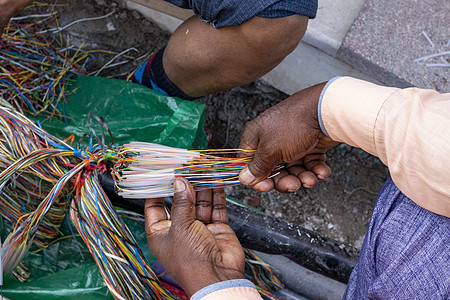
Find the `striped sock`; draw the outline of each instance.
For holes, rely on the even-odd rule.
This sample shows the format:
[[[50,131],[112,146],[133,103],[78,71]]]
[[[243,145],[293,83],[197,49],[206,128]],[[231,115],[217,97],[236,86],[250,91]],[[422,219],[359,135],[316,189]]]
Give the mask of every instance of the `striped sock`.
[[[156,53],[145,63],[136,70],[131,79],[133,83],[134,82],[149,87],[166,95],[180,98],[186,100],[191,100],[199,98],[197,97],[191,97],[187,95],[176,86],[167,76],[164,70],[162,60],[165,47]]]

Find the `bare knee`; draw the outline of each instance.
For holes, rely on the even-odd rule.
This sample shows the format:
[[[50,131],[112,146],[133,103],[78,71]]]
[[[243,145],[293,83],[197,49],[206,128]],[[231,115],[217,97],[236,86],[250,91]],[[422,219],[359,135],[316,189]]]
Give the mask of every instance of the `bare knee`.
[[[245,23],[238,26],[216,29],[200,20],[197,16],[192,17],[181,25],[172,36],[167,46],[163,59],[164,68],[167,75],[181,90],[191,96],[197,96],[220,91],[235,87],[257,79],[275,67],[290,53],[294,50],[302,38],[307,26],[308,18],[300,15],[293,15],[288,17],[273,19],[255,17]]]
[[[258,57],[274,64],[278,64],[289,54],[295,49],[303,37],[307,27],[308,21],[308,17],[300,15],[292,15],[287,17],[272,19],[255,17],[246,23],[242,24],[241,30],[243,38],[248,42],[248,46],[254,51],[252,51],[256,58]]]
[[[232,67],[235,63],[239,69],[248,69],[252,73],[259,73],[258,77],[267,72],[278,64],[295,49],[305,33],[309,18],[301,15],[292,15],[281,18],[266,18],[256,17],[238,26],[215,29],[208,24],[200,21],[198,17],[192,17],[180,26],[170,40],[167,49],[167,57],[171,56],[172,61],[179,67],[183,66],[187,69],[197,69],[204,72],[222,64]]]

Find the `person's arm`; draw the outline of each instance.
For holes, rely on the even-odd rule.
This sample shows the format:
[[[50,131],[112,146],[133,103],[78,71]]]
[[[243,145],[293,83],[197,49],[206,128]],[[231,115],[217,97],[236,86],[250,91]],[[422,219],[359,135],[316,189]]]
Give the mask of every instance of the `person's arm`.
[[[413,88],[407,89],[390,88],[347,77],[342,77],[328,83],[312,87],[295,94],[279,104],[269,109],[248,125],[241,139],[241,147],[245,149],[257,149],[255,157],[241,173],[240,178],[242,183],[254,186],[263,185],[270,186],[265,178],[275,165],[284,161],[288,162],[305,157],[318,150],[323,151],[335,142],[344,142],[364,150],[380,158],[388,167],[395,182],[403,193],[421,206],[435,213],[450,217],[450,159],[448,147],[450,140],[450,94],[440,94],[436,91]],[[290,180],[286,185],[294,184]],[[260,149],[271,149],[264,152]]]
[[[323,94],[320,107],[320,113],[324,129],[333,140],[346,143],[364,150],[380,158],[388,167],[393,180],[403,193],[419,205],[435,213],[450,217],[450,94],[440,94],[436,91],[414,88],[402,89],[383,87],[367,82],[348,77],[343,77],[336,80],[329,85]]]
[[[24,9],[25,7],[33,2],[33,0],[0,0],[0,36],[3,31],[3,28],[10,18],[14,16]]]
[[[240,149],[256,150],[256,152],[243,152],[241,156],[254,156],[240,174],[239,178],[242,184],[249,185],[256,190],[266,192],[274,188],[281,192],[294,192],[300,188],[310,188],[316,185],[319,179],[324,179],[331,175],[331,170],[325,163],[325,150],[337,143],[323,133],[320,128],[317,113],[319,97],[326,84],[322,83],[298,92],[265,111],[255,119],[248,123],[241,138]],[[268,179],[268,176],[277,165],[284,162],[288,163],[285,169],[281,170],[277,176]]]
[[[194,192],[192,187],[186,179],[180,178],[175,180],[174,185],[175,194],[172,206],[171,217],[168,218],[164,205],[164,198],[147,199],[145,206],[145,229],[150,250],[169,274],[178,282],[189,297],[194,300],[204,300],[211,299],[220,300],[243,299],[261,299],[258,292],[253,284],[244,278],[244,253],[240,244],[232,229],[228,225],[228,217],[226,209],[226,201],[223,188]]]

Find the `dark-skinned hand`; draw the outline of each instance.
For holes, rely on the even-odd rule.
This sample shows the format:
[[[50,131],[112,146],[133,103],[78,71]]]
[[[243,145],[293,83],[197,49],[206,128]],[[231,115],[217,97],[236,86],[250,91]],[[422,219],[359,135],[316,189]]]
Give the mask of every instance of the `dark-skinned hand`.
[[[165,211],[163,198],[147,199],[145,206],[145,226],[149,247],[152,253],[156,257],[166,270],[181,286],[189,297],[202,288],[211,284],[227,280],[244,278],[244,271],[245,257],[241,246],[235,234],[228,224],[228,216],[226,210],[226,201],[223,188],[219,188],[200,191],[195,194],[189,182],[183,178],[177,178],[174,182],[175,195],[172,203],[171,219],[169,220]]]
[[[310,188],[316,185],[319,179],[324,179],[330,176],[331,170],[325,163],[325,150],[337,143],[321,132],[317,114],[319,97],[326,83],[322,83],[296,93],[278,104],[268,109],[252,121],[248,123],[241,138],[240,149],[257,150],[253,153],[242,154],[242,156],[253,155],[255,156],[242,171],[239,177],[241,183],[252,186],[256,190],[267,192],[274,188],[281,192],[294,192],[303,187]],[[273,169],[279,164],[284,162],[289,164],[280,173],[272,178],[268,178]]]

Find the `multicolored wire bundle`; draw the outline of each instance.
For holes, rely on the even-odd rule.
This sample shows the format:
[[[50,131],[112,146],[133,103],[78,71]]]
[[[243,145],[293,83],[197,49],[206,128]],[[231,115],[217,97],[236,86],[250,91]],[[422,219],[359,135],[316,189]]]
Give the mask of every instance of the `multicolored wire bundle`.
[[[253,281],[255,282],[255,285],[265,291],[274,290],[276,291],[284,287],[282,283],[273,272],[268,264],[263,261],[257,254],[256,252],[249,249],[244,249],[245,256],[246,260],[246,266],[252,274]]]
[[[119,194],[125,198],[141,198],[174,196],[173,184],[175,177],[185,177],[196,190],[240,184],[238,177],[240,172],[251,158],[251,156],[239,158],[233,157],[240,152],[253,152],[252,150],[228,149],[189,150],[164,146],[152,143],[133,142],[120,148],[118,152],[119,161],[113,169],[117,189]]]
[[[54,35],[45,30],[58,23],[55,12],[41,16],[37,22],[28,22],[27,18],[23,17],[16,21],[13,20],[7,23],[4,33],[0,41],[0,88],[4,99],[8,100],[18,111],[24,114],[52,116],[60,117],[64,115],[64,102],[67,96],[65,92],[67,84],[74,76],[85,73],[86,65],[89,61],[89,53],[72,47],[65,42],[61,35]]]
[[[0,213],[13,227],[1,248],[3,274],[16,272],[16,278],[25,282],[29,275],[26,267],[20,262],[33,244],[42,249],[48,246],[59,234],[59,229],[68,211],[72,222],[91,253],[112,295],[117,299],[177,299],[163,287],[147,263],[133,236],[111,203],[97,180],[98,173],[106,171],[106,162],[114,164],[113,173],[120,192],[125,198],[143,198],[173,195],[172,182],[176,175],[186,177],[196,190],[238,184],[238,175],[250,158],[233,158],[239,149],[192,151],[145,143],[134,143],[120,147],[118,151],[106,149],[104,145],[91,145],[85,149],[76,149],[69,143],[74,137],[63,141],[49,134],[26,117],[27,114],[54,117],[64,117],[64,102],[67,96],[67,85],[74,76],[85,73],[85,69],[90,57],[90,52],[74,48],[67,44],[53,25],[59,28],[56,14],[39,15],[40,21],[24,24],[25,17],[8,22],[0,44]]]
[[[98,145],[79,150],[47,133],[24,116],[6,107],[0,106],[0,155],[2,166],[0,177],[0,200],[1,214],[16,225],[2,245],[3,274],[9,273],[18,265],[34,241],[41,246],[45,246],[49,240],[57,235],[58,228],[68,210],[69,198],[72,196],[70,216],[78,231],[88,247],[103,275],[109,289],[116,299],[138,299],[142,298],[163,299],[175,299],[172,295],[161,286],[158,279],[146,262],[132,235],[112,206],[96,179],[98,172],[105,170],[105,157],[111,159],[115,155]],[[14,184],[6,184],[13,180]]]
[[[91,175],[86,177],[85,181],[77,191],[77,195],[71,205],[70,216],[72,221],[85,242],[100,269],[107,286],[116,299],[171,299],[172,295],[167,291],[155,284],[155,275],[146,262],[144,257],[133,236],[113,207],[99,184],[96,174],[97,170]]]
[[[0,214],[7,220],[16,225],[15,232],[25,232],[24,227],[20,227],[27,219],[30,227],[26,231],[32,235],[27,237],[27,245],[20,243],[20,247],[28,247],[32,239],[39,246],[45,246],[49,240],[57,236],[59,227],[65,215],[68,203],[64,197],[54,199],[51,191],[55,189],[54,185],[68,172],[67,168],[72,162],[66,157],[73,154],[73,149],[63,141],[53,138],[47,133],[22,115],[7,107],[1,107],[0,116]],[[15,254],[9,252],[17,250],[11,248],[4,252],[3,259],[4,263],[3,270],[11,270],[20,260],[21,255],[14,259]],[[17,237],[12,235],[10,239],[12,244],[22,240],[24,236]],[[40,217],[31,221],[32,214],[37,211]],[[53,205],[43,207],[42,204],[46,201],[51,201]],[[48,147],[51,143],[60,147],[52,149]],[[11,263],[7,258],[12,257]],[[4,242],[4,249],[8,243]],[[58,194],[63,192],[59,189]]]
[[[98,174],[106,170],[106,158],[118,164],[127,164],[131,160],[119,158],[132,149],[136,152],[136,145],[164,152],[165,156],[158,163],[160,167],[166,167],[172,155],[176,164],[185,165],[177,169],[199,189],[226,184],[236,184],[239,171],[248,159],[236,159],[211,155],[208,150],[203,153],[172,148],[155,144],[139,143],[124,147],[119,155],[98,145],[79,150],[47,133],[24,116],[0,105],[0,154],[2,166],[0,177],[0,202],[2,215],[16,225],[4,242],[2,248],[3,273],[9,273],[18,265],[34,241],[41,247],[45,247],[51,238],[55,237],[70,203],[70,218],[94,258],[109,289],[116,299],[177,299],[161,285],[157,277],[147,263],[133,236],[116,211],[97,180]],[[46,189],[41,189],[41,182],[47,182]],[[270,294],[261,289],[261,293],[270,298]],[[14,179],[15,184],[6,184]],[[236,150],[223,151],[227,154]],[[20,272],[26,272],[23,265]],[[215,173],[198,173],[206,171]],[[132,161],[137,161],[135,156]]]

